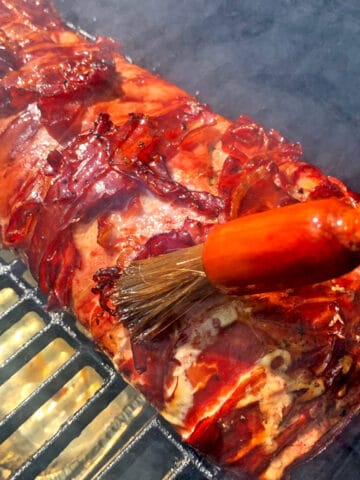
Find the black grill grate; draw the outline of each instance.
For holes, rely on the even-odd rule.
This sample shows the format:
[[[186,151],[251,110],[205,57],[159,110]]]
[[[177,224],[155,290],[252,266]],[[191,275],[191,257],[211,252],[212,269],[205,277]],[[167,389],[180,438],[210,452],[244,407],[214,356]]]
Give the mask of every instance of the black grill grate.
[[[215,468],[199,458],[194,451],[182,444],[179,439],[141,396],[118,376],[104,356],[94,351],[90,341],[77,329],[73,318],[66,314],[45,312],[46,302],[22,262],[7,252],[0,252],[0,304],[3,311],[0,318],[0,345],[5,334],[7,339],[3,344],[15,342],[14,351],[5,359],[0,356],[0,400],[3,407],[0,411],[0,479],[23,480],[31,478],[52,479],[139,479],[206,479],[223,478]],[[25,341],[15,338],[26,324],[32,325],[33,317],[22,320],[24,315],[33,316],[38,324],[33,330],[24,334]],[[37,384],[31,387],[21,380],[34,363],[36,369],[35,375]],[[70,416],[63,421],[64,411],[63,403],[69,407]],[[69,402],[82,396],[84,401],[69,406]],[[46,432],[46,427],[54,422],[53,432]],[[57,363],[56,356],[65,358]],[[33,375],[29,375],[28,381],[33,382]],[[57,364],[51,368],[52,360]]]

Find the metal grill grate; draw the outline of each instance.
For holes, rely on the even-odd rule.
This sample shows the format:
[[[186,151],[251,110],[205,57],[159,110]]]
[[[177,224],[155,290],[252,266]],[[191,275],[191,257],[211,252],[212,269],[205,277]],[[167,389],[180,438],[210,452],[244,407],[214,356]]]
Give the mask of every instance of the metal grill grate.
[[[79,479],[163,479],[194,480],[219,478],[218,470],[204,462],[189,448],[185,447],[141,395],[118,376],[105,357],[95,352],[89,340],[77,329],[73,318],[66,314],[45,312],[46,299],[42,297],[34,281],[22,262],[8,252],[0,251],[0,479],[23,480],[33,478],[46,480]]]

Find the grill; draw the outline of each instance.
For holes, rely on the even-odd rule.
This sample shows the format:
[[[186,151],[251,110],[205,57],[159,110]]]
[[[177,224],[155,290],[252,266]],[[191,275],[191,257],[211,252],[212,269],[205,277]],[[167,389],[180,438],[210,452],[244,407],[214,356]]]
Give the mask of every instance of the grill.
[[[178,438],[139,393],[120,378],[103,355],[95,352],[89,340],[77,328],[73,317],[67,314],[47,312],[45,308],[46,302],[24,264],[9,252],[0,251],[0,479],[23,480],[33,478],[46,480],[79,479],[146,479],[150,480],[165,479],[199,480],[220,478],[219,471],[199,458],[193,450],[184,446]]]
[[[134,38],[134,57],[152,70],[157,60],[167,58],[169,63],[162,67],[162,73],[193,92],[200,86],[203,100],[211,100],[213,108],[235,117],[240,111],[249,112],[292,137],[297,132],[302,135],[307,155],[330,172],[345,175],[354,188],[358,189],[358,163],[349,164],[347,159],[356,158],[359,142],[357,132],[358,110],[356,102],[358,70],[351,59],[356,58],[355,47],[356,2],[319,7],[317,2],[309,2],[306,7],[288,9],[290,2],[238,2],[238,12],[228,8],[232,2],[221,2],[214,13],[209,6],[207,21],[202,23],[204,6],[212,2],[190,2],[192,9],[185,32],[183,24],[171,21],[179,16],[166,2],[140,2],[126,2],[108,1],[109,7],[95,0],[57,0],[69,20],[77,24],[79,18],[84,19],[84,28],[90,32],[106,33],[123,38]],[[61,479],[182,480],[225,479],[223,474],[185,447],[139,393],[121,380],[103,355],[94,352],[90,341],[79,331],[71,315],[45,312],[46,302],[23,263],[7,252],[0,252],[0,479]],[[337,444],[293,474],[291,480],[317,479],[322,480],[358,479],[360,470],[360,436],[348,429]],[[145,18],[153,17],[147,28],[139,27],[138,16],[146,8]],[[291,54],[285,55],[285,48],[272,49],[274,32],[278,35],[279,45],[288,46]],[[338,68],[337,57],[345,65],[348,57],[351,69]],[[298,64],[305,51],[309,52],[302,63],[305,70],[299,73]],[[324,70],[331,81],[324,84],[320,81]],[[184,2],[173,2],[183,14]],[[161,43],[150,40],[160,31]],[[248,61],[254,57],[258,67],[257,71]],[[209,53],[214,56],[212,68],[208,61]],[[286,29],[305,41],[297,41]],[[234,87],[233,78],[241,78]],[[176,37],[185,40],[176,44]],[[286,72],[292,72],[292,82]],[[319,137],[327,141],[318,144]],[[155,49],[156,56],[148,55]],[[242,23],[245,17],[248,27]]]
[[[161,480],[226,480],[224,474],[201,458],[189,447],[183,445],[178,437],[137,391],[123,381],[100,352],[95,352],[91,343],[78,328],[73,317],[65,313],[46,312],[46,299],[41,295],[33,278],[22,262],[7,251],[0,251],[0,480],[66,480],[113,480]],[[291,480],[301,480],[315,477],[321,480],[357,479],[360,471],[360,435],[353,435],[349,429],[337,444],[321,456],[294,472]]]

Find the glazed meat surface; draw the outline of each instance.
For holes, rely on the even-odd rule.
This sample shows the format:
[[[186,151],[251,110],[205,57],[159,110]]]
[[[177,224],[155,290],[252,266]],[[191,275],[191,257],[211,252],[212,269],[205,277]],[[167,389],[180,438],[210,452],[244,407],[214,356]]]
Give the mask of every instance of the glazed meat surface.
[[[202,242],[213,225],[242,215],[315,199],[334,197],[356,207],[359,198],[341,183],[302,161],[300,145],[290,143],[276,131],[268,131],[251,119],[242,115],[234,123],[220,116],[177,87],[128,62],[114,41],[102,37],[93,42],[68,29],[48,1],[0,0],[0,113],[1,157],[0,202],[1,242],[25,258],[52,308],[68,308],[128,382],[136,386],[188,442],[237,477],[281,479],[291,465],[323,448],[359,411],[359,270],[336,280],[305,288],[239,298],[219,294],[195,305],[162,334],[153,340],[133,345],[119,315],[113,313],[110,296],[116,279],[132,259],[149,257]]]

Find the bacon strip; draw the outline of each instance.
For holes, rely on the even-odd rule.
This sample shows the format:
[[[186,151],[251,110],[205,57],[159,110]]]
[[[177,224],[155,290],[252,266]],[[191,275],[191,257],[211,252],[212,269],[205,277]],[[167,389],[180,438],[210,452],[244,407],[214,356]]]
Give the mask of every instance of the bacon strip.
[[[98,346],[104,350],[122,375],[143,392],[186,440],[239,478],[245,473],[257,479],[280,479],[292,464],[319,450],[359,412],[359,304],[360,270],[331,282],[292,291],[236,299],[219,295],[205,300],[186,312],[182,324],[176,324],[154,341],[132,347],[120,319],[113,315],[109,298],[114,280],[129,261],[200,243],[214,223],[291,203],[335,196],[354,206],[360,199],[340,182],[301,161],[301,146],[287,142],[277,131],[268,131],[246,116],[230,123],[178,88],[126,61],[113,41],[99,37],[94,43],[67,29],[49,1],[0,0],[0,129],[1,143],[0,210],[1,242],[26,256],[32,271],[53,307],[71,308]]]

